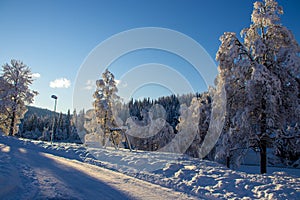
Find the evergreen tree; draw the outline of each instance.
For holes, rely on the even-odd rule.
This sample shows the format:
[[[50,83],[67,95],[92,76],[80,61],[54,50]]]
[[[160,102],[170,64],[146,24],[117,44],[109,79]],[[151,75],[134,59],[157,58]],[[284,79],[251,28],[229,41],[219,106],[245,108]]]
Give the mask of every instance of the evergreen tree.
[[[84,129],[85,117],[85,110],[83,109],[84,110],[80,110],[77,116],[77,123],[76,130],[77,136],[75,137],[80,137],[77,139],[81,139],[84,140],[84,139],[86,132],[85,127]]]
[[[62,140],[64,138],[63,133],[64,129],[63,116],[62,112],[60,112],[58,117],[57,122],[56,131],[54,132],[55,134],[55,138],[58,140]]]
[[[93,104],[95,110],[97,121],[100,125],[103,131],[102,145],[104,146],[106,143],[107,138],[110,133],[110,129],[118,126],[116,121],[114,115],[115,104],[119,101],[119,97],[117,94],[118,90],[116,86],[116,82],[115,81],[114,76],[111,72],[106,69],[106,70],[102,75],[102,79],[97,80],[96,83],[96,90],[93,96],[95,100]],[[113,138],[108,138],[111,139]]]
[[[77,115],[76,109],[74,109],[72,117],[72,125],[76,127],[77,127],[78,124]]]
[[[67,115],[65,119],[65,126],[64,124],[65,130],[65,135],[66,133],[65,138],[66,139],[70,139],[71,131],[71,118],[70,109],[68,109]]]

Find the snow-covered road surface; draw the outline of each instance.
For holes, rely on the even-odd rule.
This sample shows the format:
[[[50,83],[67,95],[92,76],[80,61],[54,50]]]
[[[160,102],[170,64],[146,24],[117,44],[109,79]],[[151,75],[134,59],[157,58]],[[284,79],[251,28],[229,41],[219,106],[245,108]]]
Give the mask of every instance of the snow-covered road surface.
[[[65,158],[47,153],[37,152],[36,149],[27,149],[21,146],[11,146],[0,142],[1,167],[0,176],[0,199],[74,199],[156,199],[196,199],[170,189],[159,186],[103,168],[75,160]]]

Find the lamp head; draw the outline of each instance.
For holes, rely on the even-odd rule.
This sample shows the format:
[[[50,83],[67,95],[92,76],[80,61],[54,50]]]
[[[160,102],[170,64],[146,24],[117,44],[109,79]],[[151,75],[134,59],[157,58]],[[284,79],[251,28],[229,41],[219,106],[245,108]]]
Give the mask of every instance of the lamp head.
[[[52,98],[56,100],[59,98],[55,95],[51,95],[51,99]]]

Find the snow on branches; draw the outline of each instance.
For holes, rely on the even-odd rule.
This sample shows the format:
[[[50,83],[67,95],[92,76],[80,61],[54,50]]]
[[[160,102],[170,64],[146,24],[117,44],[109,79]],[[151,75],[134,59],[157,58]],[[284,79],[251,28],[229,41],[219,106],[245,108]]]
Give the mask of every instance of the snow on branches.
[[[219,143],[224,145],[236,144],[229,149],[227,155],[230,159],[234,154],[230,153],[234,149],[244,149],[255,146],[260,149],[262,162],[266,162],[266,150],[267,146],[272,146],[275,138],[280,139],[282,134],[288,126],[299,122],[299,85],[300,69],[299,46],[292,33],[285,27],[280,24],[280,15],[283,14],[283,10],[275,0],[264,0],[264,2],[258,2],[254,3],[254,9],[252,15],[252,23],[249,28],[243,29],[241,33],[243,41],[239,40],[234,33],[225,33],[220,39],[221,43],[215,59],[219,62],[219,79],[218,84],[224,84],[226,92],[227,109],[226,124],[223,131],[223,136],[221,137],[224,141]],[[241,140],[238,138],[248,138],[248,140]],[[238,148],[235,145],[239,144]]]
[[[105,146],[107,138],[110,134],[110,129],[118,126],[118,123],[120,121],[117,116],[114,109],[119,100],[119,96],[117,94],[118,90],[116,86],[116,82],[112,73],[106,69],[104,73],[102,75],[102,79],[97,80],[96,83],[97,88],[93,96],[95,100],[94,99],[93,105],[95,110],[97,122],[101,126],[103,134],[102,141],[102,145]]]
[[[1,115],[6,117],[5,122],[8,126],[3,130],[9,135],[15,135],[18,131],[18,125],[23,117],[27,110],[26,105],[32,103],[34,97],[39,93],[31,89],[28,87],[32,84],[33,80],[32,74],[29,67],[24,64],[23,62],[15,60],[11,60],[10,64],[7,63],[2,66],[2,72],[1,80],[4,84],[0,86],[4,87],[0,89],[1,95],[0,101],[1,106],[1,110],[5,110]]]

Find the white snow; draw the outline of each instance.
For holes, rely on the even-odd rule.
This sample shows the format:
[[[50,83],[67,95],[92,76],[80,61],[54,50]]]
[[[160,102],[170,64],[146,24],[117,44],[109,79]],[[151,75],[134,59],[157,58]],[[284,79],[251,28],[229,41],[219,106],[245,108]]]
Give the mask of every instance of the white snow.
[[[157,152],[132,152],[123,149],[117,150],[108,148],[104,149],[75,144],[57,143],[51,144],[47,142],[23,140],[4,136],[0,136],[0,199],[259,199],[300,199],[300,169],[291,169],[269,168],[270,173],[266,175],[254,174],[259,171],[258,166],[243,166],[241,170],[247,172],[233,171],[213,162],[191,158],[177,154]]]
[[[55,199],[143,199],[197,199],[181,192],[177,192],[171,189],[153,184],[116,172],[97,166],[82,162],[76,152],[85,151],[84,148],[78,145],[59,147],[61,146],[54,146],[53,150],[41,148],[42,144],[37,145],[27,140],[23,141],[8,137],[0,136],[1,140],[0,145],[0,200]]]

